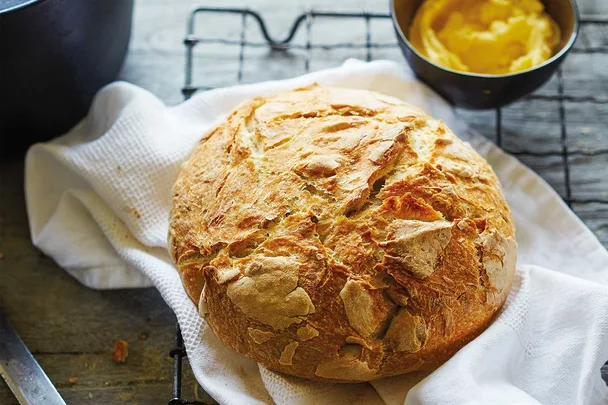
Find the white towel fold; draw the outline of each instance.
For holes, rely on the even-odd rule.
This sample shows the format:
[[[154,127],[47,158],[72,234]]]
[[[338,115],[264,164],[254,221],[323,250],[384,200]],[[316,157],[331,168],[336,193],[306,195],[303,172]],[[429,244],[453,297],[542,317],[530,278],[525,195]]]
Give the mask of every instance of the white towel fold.
[[[32,241],[70,274],[92,289],[155,286],[178,316],[193,371],[204,389],[222,404],[325,404],[332,405],[383,404],[391,405],[506,404],[545,404],[549,405],[608,404],[608,389],[600,377],[600,367],[608,358],[608,252],[542,179],[480,135],[472,133],[443,100],[417,81],[405,66],[385,61],[366,63],[352,60],[340,67],[288,80],[220,89],[201,93],[177,107],[167,107],[150,93],[127,83],[115,83],[98,92],[88,117],[64,137],[31,147],[26,160],[26,194]],[[518,276],[502,315],[479,337],[469,344],[440,368],[426,377],[420,373],[383,379],[367,384],[329,384],[308,381],[271,372],[223,346],[199,317],[193,303],[188,298],[168,255],[166,240],[172,188],[180,167],[202,135],[241,101],[253,96],[315,83],[347,87],[364,88],[392,95],[417,105],[441,120],[489,161],[498,174],[516,222],[519,247]]]

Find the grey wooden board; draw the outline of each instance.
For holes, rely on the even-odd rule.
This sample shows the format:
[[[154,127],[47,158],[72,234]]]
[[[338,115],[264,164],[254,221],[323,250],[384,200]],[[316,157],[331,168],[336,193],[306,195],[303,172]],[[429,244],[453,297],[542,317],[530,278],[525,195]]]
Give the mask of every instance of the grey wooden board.
[[[0,305],[69,404],[166,404],[170,398],[172,365],[167,353],[173,343],[174,316],[155,289],[107,291],[92,291],[82,286],[31,245],[23,199],[23,161],[18,158],[0,162],[0,250],[5,256],[0,262]],[[161,0],[136,0],[132,43],[120,77],[147,89],[170,105],[182,101],[181,89],[184,78],[184,48],[182,44],[189,12],[199,5],[244,6],[241,1]],[[508,150],[546,152],[560,151],[559,102],[525,99],[503,110],[503,143]],[[598,99],[608,99],[608,56],[604,54],[582,54],[583,49],[608,47],[608,34],[593,25],[583,27],[576,51],[569,56],[563,68],[565,94],[580,97],[592,95]],[[269,25],[271,36],[284,38],[294,18],[309,5],[319,10],[357,10],[388,11],[388,0],[361,0],[307,1],[256,0],[248,2],[247,6],[262,13]],[[565,102],[568,144],[571,150],[590,150],[608,147],[608,104]],[[304,73],[305,50],[273,52],[263,48],[248,48],[245,53],[243,82],[285,78]],[[196,47],[194,63],[194,84],[221,86],[235,84],[238,68],[238,47],[212,45]],[[575,156],[570,159],[573,197],[608,199],[608,156]],[[312,37],[314,43],[365,42],[365,27],[362,21],[340,22],[319,20],[313,24]],[[521,160],[544,177],[562,195],[566,194],[561,156],[521,156]],[[608,247],[608,204],[574,204],[573,209],[598,237]],[[240,35],[240,19],[236,17],[215,17],[198,20],[199,35],[237,39]],[[366,49],[316,50],[312,51],[311,70],[337,66],[349,57],[366,58]],[[494,112],[474,112],[459,110],[459,114],[484,136],[494,139]],[[389,20],[371,22],[372,41],[380,43],[394,43],[394,34]],[[128,340],[130,355],[125,365],[111,362],[111,349],[116,338]],[[608,2],[601,0],[585,0],[578,2],[582,13],[608,15]],[[372,57],[404,62],[398,48],[372,49]],[[194,398],[195,381],[187,364],[184,368],[183,397]],[[17,404],[5,384],[0,381],[0,404]],[[555,96],[559,90],[555,78],[536,92],[546,96]],[[250,22],[245,33],[248,40],[262,41],[257,26]],[[302,46],[306,40],[303,30],[294,40]],[[70,377],[78,378],[76,384],[69,384]]]

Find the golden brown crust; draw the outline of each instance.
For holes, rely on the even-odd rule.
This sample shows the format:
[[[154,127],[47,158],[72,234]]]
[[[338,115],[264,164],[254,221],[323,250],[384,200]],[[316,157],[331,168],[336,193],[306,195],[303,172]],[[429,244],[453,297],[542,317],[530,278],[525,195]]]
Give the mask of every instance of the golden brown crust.
[[[369,92],[315,86],[253,99],[239,106],[200,143],[184,167],[175,185],[169,237],[170,249],[187,291],[215,333],[226,345],[274,370],[312,379],[338,381],[361,381],[438,366],[486,328],[507,297],[514,274],[516,249],[513,221],[495,174],[484,160],[440,122],[400,100]]]

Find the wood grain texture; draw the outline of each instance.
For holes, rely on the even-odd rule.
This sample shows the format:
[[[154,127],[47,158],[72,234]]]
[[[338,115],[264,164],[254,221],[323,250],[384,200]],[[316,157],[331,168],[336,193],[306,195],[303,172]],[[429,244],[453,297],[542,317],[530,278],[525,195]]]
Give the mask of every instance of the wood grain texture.
[[[154,404],[166,403],[170,397],[172,362],[168,355],[174,337],[174,316],[155,289],[96,291],[85,288],[30,244],[22,188],[23,180],[22,159],[0,162],[0,252],[4,253],[0,265],[0,307],[69,404],[99,403],[108,404]],[[123,339],[129,342],[129,356],[125,364],[115,364],[110,357],[115,339]],[[4,382],[0,380],[0,405],[16,403]],[[192,394],[195,381],[190,370],[186,367],[184,393]],[[74,385],[69,382],[71,377],[78,379]]]
[[[173,343],[174,316],[155,289],[107,291],[92,291],[82,286],[31,245],[24,206],[22,157],[0,162],[0,250],[5,256],[0,261],[0,305],[69,404],[167,404],[171,393],[171,362],[167,354]],[[184,48],[182,44],[189,12],[199,5],[243,6],[242,1],[160,0],[136,0],[132,41],[120,78],[146,88],[169,104],[179,104],[184,77]],[[525,99],[503,110],[504,144],[508,150],[547,152],[560,150],[559,102]],[[582,54],[582,50],[608,47],[608,33],[596,25],[584,25],[576,47],[578,53],[570,54],[563,66],[565,94],[575,97],[594,96],[598,101],[608,100],[608,54]],[[569,149],[586,151],[608,148],[608,104],[593,102],[565,102],[566,131]],[[335,0],[330,4],[321,0],[291,0],[288,7],[279,0],[248,1],[247,6],[262,13],[266,19],[273,37],[284,38],[295,17],[308,5],[320,10],[359,10],[388,11],[388,0]],[[243,82],[285,78],[304,73],[305,50],[299,49],[276,53],[265,48],[247,48],[243,73]],[[222,86],[235,84],[238,70],[238,47],[213,45],[196,48],[194,78],[197,85]],[[575,156],[570,159],[573,197],[608,199],[608,155]],[[363,21],[335,22],[318,20],[313,25],[312,38],[315,43],[366,42]],[[544,177],[561,195],[565,195],[563,166],[560,156],[539,157],[522,155],[521,160]],[[608,204],[574,204],[573,209],[598,237],[608,247]],[[199,20],[200,35],[238,39],[241,34],[239,17],[214,18]],[[350,57],[366,59],[365,49],[315,50],[311,54],[311,70],[333,67]],[[459,114],[483,135],[494,140],[494,112],[471,112],[459,110]],[[394,45],[394,34],[389,20],[371,22],[372,41]],[[601,0],[580,0],[579,4],[582,14],[608,15],[608,2]],[[129,341],[129,357],[124,365],[111,362],[111,351],[116,338]],[[372,57],[389,59],[404,63],[400,51],[394,47],[371,49]],[[195,379],[186,364],[183,387],[184,397],[194,398]],[[554,97],[558,92],[557,81],[554,77],[536,93]],[[18,403],[0,379],[0,405]],[[250,22],[245,37],[252,41],[261,41],[257,27]],[[306,39],[303,29],[294,42],[304,46]],[[604,378],[608,380],[608,368],[604,368]],[[70,383],[71,376],[77,379],[75,384]]]

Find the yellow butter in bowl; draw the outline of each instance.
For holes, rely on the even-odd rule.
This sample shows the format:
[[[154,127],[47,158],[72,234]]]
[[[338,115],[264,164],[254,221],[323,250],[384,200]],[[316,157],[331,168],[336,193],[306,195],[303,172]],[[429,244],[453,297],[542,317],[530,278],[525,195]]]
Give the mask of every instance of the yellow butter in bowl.
[[[417,11],[409,33],[409,41],[416,50],[434,63],[458,71],[486,74],[508,74],[528,69],[540,64],[554,55],[560,43],[560,28],[552,18],[546,13],[541,0],[425,0]]]

